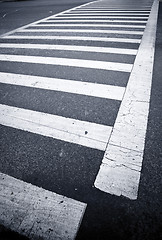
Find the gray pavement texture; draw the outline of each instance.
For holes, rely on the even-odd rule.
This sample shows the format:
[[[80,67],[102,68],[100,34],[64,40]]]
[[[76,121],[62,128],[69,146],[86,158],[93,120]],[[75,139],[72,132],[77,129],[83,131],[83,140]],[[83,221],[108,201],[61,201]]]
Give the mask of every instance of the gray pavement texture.
[[[27,0],[21,1],[23,0],[19,1],[5,1],[0,3],[1,4],[0,9],[0,34],[3,34],[17,28],[33,22],[41,19],[55,14],[66,10],[71,8],[88,2],[89,1],[83,0],[76,1],[74,0],[58,0],[54,1],[50,0]]]
[[[8,127],[0,126],[1,138],[0,142],[2,151],[1,158],[1,167],[3,172],[46,189],[62,194],[80,201],[86,202],[88,206],[86,211],[79,231],[76,240],[158,240],[162,239],[162,192],[161,188],[162,184],[162,150],[161,146],[162,126],[162,101],[161,97],[162,87],[161,81],[162,71],[161,65],[162,61],[162,3],[160,3],[158,19],[154,66],[151,99],[149,117],[144,156],[143,166],[140,183],[138,200],[134,201],[121,197],[117,197],[107,194],[96,189],[92,186],[103,156],[103,152],[98,150],[94,150],[81,146],[64,142],[25,132]],[[0,14],[1,18],[0,25],[0,33],[3,34],[16,28],[58,12],[84,3],[89,1],[77,1],[71,0],[49,1],[35,0],[37,1],[8,2],[0,3]],[[109,104],[105,101],[94,99],[92,104],[90,97],[78,97],[78,99],[72,99],[70,94],[55,93],[55,104],[60,104],[57,109],[53,108],[59,114],[67,116],[70,115],[81,120],[86,110],[88,121],[95,121],[98,123],[113,123],[120,104],[116,101],[108,100]],[[5,104],[28,108],[29,105],[33,110],[38,110],[43,107],[45,111],[49,112],[52,104],[50,93],[46,91],[25,89],[22,87],[15,88],[1,84],[1,100]],[[24,64],[23,68],[17,63],[3,63],[0,67],[1,71],[19,72],[26,74],[34,74],[39,72],[40,76],[52,76],[54,72],[56,77],[65,78],[65,77],[72,78],[72,72],[70,68],[64,67],[63,68],[47,67],[45,72],[43,68]],[[104,72],[91,70],[84,71],[80,70],[80,74],[77,80],[105,83]],[[120,80],[118,73],[114,72],[109,76],[109,84],[120,86],[126,86],[129,75],[125,73],[120,74]],[[27,240],[27,238],[10,231],[3,226],[0,226],[0,240],[9,240],[14,239]],[[109,111],[108,106],[113,110],[109,119],[105,119],[101,114],[100,107],[106,104],[105,111]],[[97,106],[95,117],[90,110]],[[51,177],[54,173],[57,180],[54,183]],[[130,62],[132,60],[128,57],[122,61]],[[90,104],[85,110],[85,102]],[[22,103],[19,94],[25,99]],[[138,49],[138,45],[134,44],[134,48]],[[98,57],[105,58],[102,54]],[[147,3],[146,0],[140,3]],[[124,43],[119,45],[124,47]],[[68,108],[71,103],[72,107]],[[87,44],[91,45],[91,41]],[[31,104],[31,99],[34,100]],[[114,84],[114,77],[116,81]],[[59,100],[62,99],[61,104]]]

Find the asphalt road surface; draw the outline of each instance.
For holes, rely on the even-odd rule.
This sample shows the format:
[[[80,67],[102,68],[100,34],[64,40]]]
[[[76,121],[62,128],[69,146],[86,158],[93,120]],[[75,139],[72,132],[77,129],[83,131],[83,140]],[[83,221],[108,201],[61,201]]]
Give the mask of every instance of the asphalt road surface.
[[[141,1],[115,0],[92,1],[70,0],[37,0],[29,1],[0,1],[0,110],[1,114],[0,127],[0,143],[1,147],[0,156],[0,187],[1,191],[0,200],[0,239],[13,239],[13,235],[19,238],[42,239],[111,240],[144,240],[158,240],[162,237],[161,210],[162,199],[161,182],[161,161],[162,157],[161,142],[161,114],[162,110],[161,97],[161,40],[162,8],[160,4],[157,26],[156,21],[158,10],[158,1],[146,0]],[[50,197],[49,203],[42,200],[44,195]],[[153,49],[156,40],[155,58]],[[52,192],[56,200],[53,204]],[[41,216],[40,208],[43,212]]]

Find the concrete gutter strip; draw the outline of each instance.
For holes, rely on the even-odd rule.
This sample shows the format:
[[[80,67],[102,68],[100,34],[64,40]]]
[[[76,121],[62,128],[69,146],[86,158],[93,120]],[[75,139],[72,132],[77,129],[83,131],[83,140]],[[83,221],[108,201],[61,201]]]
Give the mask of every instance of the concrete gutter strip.
[[[75,239],[76,235],[86,208],[86,204],[80,202],[57,194],[32,185],[4,174],[0,172],[0,224],[33,240],[37,239],[50,240],[56,240],[60,239],[67,240],[71,240]]]

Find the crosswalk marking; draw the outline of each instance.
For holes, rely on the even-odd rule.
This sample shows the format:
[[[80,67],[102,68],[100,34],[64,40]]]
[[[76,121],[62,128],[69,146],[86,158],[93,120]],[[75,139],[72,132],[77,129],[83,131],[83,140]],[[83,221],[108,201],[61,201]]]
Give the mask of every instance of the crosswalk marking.
[[[55,50],[60,50],[77,51],[89,52],[104,53],[122,54],[131,55],[135,55],[137,54],[137,50],[133,49],[110,48],[106,47],[98,47],[84,46],[66,45],[42,44],[22,44],[16,43],[18,44],[10,43],[0,43],[0,48],[14,48],[31,49],[38,49]]]
[[[96,41],[116,43],[125,43],[140,44],[141,40],[140,38],[143,34],[150,12],[149,6],[144,6],[139,9],[135,6],[126,5],[121,8],[117,6],[108,8],[107,6],[98,7],[94,4],[88,3],[80,7],[76,7],[72,9],[46,18],[23,27],[4,35],[3,39],[15,39],[52,40],[91,41],[91,43]],[[112,132],[112,126],[108,126],[72,119],[50,114],[4,105],[0,104],[0,111],[2,116],[1,120],[1,124],[19,129],[69,142],[104,151]],[[0,83],[48,90],[65,92],[121,101],[125,98],[125,88],[108,85],[85,82],[67,79],[52,78],[19,74],[0,72]],[[86,68],[131,73],[133,65],[128,63],[110,62],[94,60],[76,59],[64,57],[61,58],[57,57],[30,56],[21,54],[0,54],[0,62],[13,62],[39,64],[60,66]],[[69,45],[61,45],[55,44],[51,41],[52,44],[12,43],[1,43],[0,48],[29,49],[59,50],[64,51],[72,51],[119,54],[128,55],[137,55],[138,49],[128,49],[122,48]],[[107,163],[106,157],[111,159],[110,148],[114,150],[114,141],[107,149],[105,157],[101,166],[101,176],[99,172],[97,179],[101,178],[95,182],[96,186],[105,192],[106,187],[102,185],[104,180],[108,178],[104,175],[108,168],[112,168],[116,169],[116,163]],[[134,148],[131,154],[135,153],[138,156],[134,165],[129,164],[130,158],[130,154],[126,153],[121,156],[117,145],[115,149],[118,158],[121,157],[125,156],[126,161],[121,163],[127,168],[128,176],[131,177],[130,167],[139,173],[141,166],[141,154],[137,154]],[[94,33],[115,35],[120,34],[124,36],[120,37],[92,37]],[[133,183],[135,178],[138,183],[139,175],[134,174]],[[140,35],[132,39],[125,35]],[[77,36],[65,36],[70,35],[65,33],[76,33]],[[131,198],[134,193],[127,195]],[[121,177],[122,179],[122,171],[119,171]],[[83,33],[81,37],[77,33]],[[121,28],[118,30],[113,30],[116,28]],[[104,29],[102,28],[113,28],[111,29]],[[100,180],[102,183],[100,188]],[[131,28],[131,30],[124,29]]]
[[[104,30],[100,29],[102,30],[88,29],[23,29],[18,32],[71,32],[88,33],[105,33],[118,34],[135,35],[143,35],[143,31],[132,31],[116,30]]]
[[[99,69],[106,70],[111,70],[125,72],[131,72],[132,68],[132,64],[121,63],[113,62],[109,62],[93,60],[86,60],[78,59],[64,58],[46,57],[30,56],[18,55],[14,55],[6,54],[8,55],[2,54],[0,54],[0,61],[20,62],[39,64],[57,65],[66,66],[76,67],[85,68]]]
[[[69,142],[96,149],[104,151],[106,147],[112,128],[113,127],[109,126],[73,119],[72,119],[50,114],[39,112],[34,111],[0,104],[0,114],[1,112],[0,124],[11,127],[34,133],[53,138]]]
[[[0,172],[0,217],[2,222],[8,226],[10,226],[11,230],[15,231],[26,236],[31,239],[40,239],[48,240],[61,239],[65,239],[74,240],[76,236],[79,227],[86,208],[87,204],[62,196],[50,191],[48,191],[4,174]]]
[[[2,209],[0,217],[0,221],[4,220],[7,226],[9,225],[13,230],[32,238],[34,237],[52,240],[57,238],[62,239],[75,239],[79,227],[85,211],[86,204],[40,189],[29,184],[20,182],[20,181],[0,173],[1,203],[3,203],[0,207]],[[1,116],[0,120],[2,124],[34,133],[56,138],[60,140],[67,141],[104,151],[106,147],[108,137],[109,137],[112,127],[65,118],[60,117],[43,113],[37,113],[33,111],[11,107],[3,105],[0,105],[1,112]],[[87,94],[101,95],[103,96],[105,91],[105,97],[112,94],[115,88],[112,86],[104,86],[104,92],[103,90],[103,86],[97,86],[102,91],[99,93],[93,92],[88,93],[87,89],[90,85],[89,82],[84,90]],[[29,24],[18,29],[12,31],[3,35],[4,39],[12,37],[8,35],[14,34],[23,28],[26,28],[32,24]],[[47,20],[50,17],[35,22],[34,24]],[[15,74],[17,82],[20,75]],[[27,203],[27,210],[25,211],[24,207]],[[24,214],[22,222],[22,212]],[[72,82],[69,82],[71,86],[72,88]],[[121,91],[116,94],[120,95]],[[90,3],[83,5],[84,7]],[[78,84],[78,88],[82,86]],[[81,89],[77,89],[79,93]],[[12,74],[12,81],[14,79]],[[32,78],[31,75],[28,80]],[[3,74],[3,81],[4,79],[4,73]],[[117,88],[121,90],[123,88]],[[40,124],[41,120],[43,124]],[[50,224],[49,221],[49,216],[50,218]],[[106,87],[108,91],[106,92]]]
[[[0,72],[0,83],[10,84],[29,87],[35,88],[39,88],[49,90],[53,90],[66,92],[90,96],[103,98],[107,99],[122,100],[125,90],[125,88],[116,86],[100,84],[93,83],[81,82],[64,79],[60,79],[43,77],[26,75],[8,73]]]
[[[122,101],[112,133],[98,174],[95,183],[96,187],[103,191],[120,196],[121,195],[125,196],[131,199],[137,199],[138,193],[138,189],[143,158],[143,156],[148,117],[151,88],[155,46],[156,32],[158,9],[158,1],[155,0],[151,12],[143,37],[128,83],[124,97]]]
[[[65,20],[63,19],[59,20],[55,19],[51,20],[49,17],[49,19],[44,21],[45,22],[51,22],[55,23],[60,22],[66,22],[64,23],[71,22],[91,22],[96,23],[94,22],[106,23],[104,22],[109,23],[130,23],[128,24],[132,23],[136,23],[134,24],[139,23],[146,24],[147,22],[147,20],[142,21],[128,20],[110,20],[112,19],[106,20],[95,20],[97,19],[91,20],[88,19],[84,20],[85,19],[77,20],[71,20],[67,19]],[[32,26],[35,24],[30,25]]]
[[[32,27],[72,27],[70,26],[75,27],[97,27],[104,28],[108,27],[115,28],[140,28],[144,29],[145,27],[145,25],[122,25],[106,24],[82,24],[84,23],[80,24],[65,24],[67,23],[63,24],[47,24],[49,23],[46,24],[32,25]]]
[[[122,58],[129,59],[135,58],[127,55],[138,56],[139,52],[138,48],[150,14],[150,6],[143,6],[140,10],[135,1],[133,6],[131,5],[108,7],[107,2],[102,7],[98,7],[99,1],[83,5],[43,19],[27,25],[3,35],[2,43],[0,43],[0,48],[4,54],[0,54],[0,62],[9,67],[9,62],[17,62],[20,67],[26,63],[32,64],[33,70],[32,75],[28,75],[16,73],[0,72],[0,82],[4,87],[27,90],[31,92],[45,92],[55,94],[67,95],[73,98],[72,100],[85,98],[89,96],[97,98],[112,99],[118,101],[109,101],[121,105],[115,126],[106,125],[64,117],[47,113],[40,108],[39,112],[30,110],[31,104],[25,109],[14,106],[0,104],[0,124],[13,128],[40,135],[102,151],[106,151],[95,182],[95,187],[107,193],[126,196],[132,199],[137,199],[138,186],[142,164],[144,132],[146,128],[149,90],[146,85],[151,81],[147,79],[148,73],[146,67],[144,79],[140,69],[148,54],[145,50],[141,56],[141,61],[137,68],[138,75],[134,74],[133,64],[125,63],[120,63]],[[23,220],[16,226],[12,225],[13,229],[21,233],[31,232],[28,237],[36,236],[51,240],[55,239],[58,231],[57,238],[74,240],[86,208],[85,204],[33,186],[0,173],[0,187],[4,194],[0,196],[4,205],[0,206],[2,210],[4,219],[12,222],[13,210],[18,223],[27,199],[29,206],[26,212],[23,211]],[[105,75],[105,83],[112,70],[112,76],[127,77],[130,72],[134,83],[133,89],[128,81],[128,88],[90,82],[87,76],[73,75],[80,70],[85,73],[90,72],[88,68],[93,69],[106,70],[108,71],[94,71]],[[48,69],[48,65],[54,65],[54,71],[49,73],[43,72],[43,76],[55,74],[60,68],[56,66],[65,66],[68,71],[67,75],[58,73],[56,75],[65,77],[59,78],[36,76],[41,74],[42,69],[38,74],[34,64],[41,64]],[[97,61],[97,52],[103,57],[107,54],[119,54],[111,56],[119,59],[119,62]],[[89,53],[96,53],[96,60],[90,60],[80,59],[79,52],[84,56],[93,56]],[[135,131],[140,135],[141,139],[138,149],[134,148],[136,141]],[[79,55],[78,59],[64,57],[72,54],[66,51],[78,51],[73,54]],[[123,136],[120,131],[126,131],[125,122],[130,125],[129,134]],[[47,229],[49,229],[49,214],[52,218],[50,227],[55,230],[47,234]],[[133,125],[135,117],[138,121],[140,115],[140,121],[135,122],[139,126],[144,125],[144,130]],[[54,57],[35,56],[44,52],[48,55],[49,51]],[[94,102],[107,100],[93,98]],[[65,92],[70,94],[61,94],[53,91]],[[11,199],[11,195],[16,201],[16,206]],[[43,227],[38,221],[43,218]],[[151,52],[154,48],[147,45]],[[26,69],[20,70],[29,74]],[[10,55],[10,48],[14,53]],[[33,204],[36,209],[33,213]],[[145,83],[141,86],[143,79]],[[36,230],[42,228],[41,232]],[[50,201],[45,200],[46,196]],[[19,72],[18,67],[15,72]],[[120,45],[116,43],[125,43]],[[127,101],[129,96],[131,100]],[[12,193],[14,188],[14,197]]]
[[[112,38],[106,37],[108,38],[100,37],[90,37],[74,36],[34,36],[19,36],[13,35],[11,36],[7,36],[3,38],[8,39],[38,39],[61,40],[69,40],[86,41],[98,41],[109,42],[113,42],[130,43],[134,43],[138,44],[142,41],[139,39],[116,38]]]

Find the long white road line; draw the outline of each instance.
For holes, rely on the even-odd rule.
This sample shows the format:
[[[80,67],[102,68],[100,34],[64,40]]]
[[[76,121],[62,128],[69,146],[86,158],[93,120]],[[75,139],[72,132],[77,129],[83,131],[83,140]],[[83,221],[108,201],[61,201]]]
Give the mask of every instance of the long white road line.
[[[139,10],[149,8],[147,7],[151,8],[150,5],[146,5],[140,4],[141,5],[133,4],[131,2],[131,6],[130,4],[125,4],[119,5],[121,4],[115,5],[116,4],[112,5],[114,4],[110,5],[105,5],[98,3],[99,4],[94,4],[93,1],[90,5],[84,6],[78,6],[77,9],[81,8],[82,9],[91,8],[95,9],[93,8],[99,8],[103,9],[101,8],[114,9],[128,9],[128,10],[133,8],[133,10],[137,10],[137,9]]]
[[[105,151],[106,147],[112,128],[113,127],[98,124],[84,121],[77,120],[50,114],[19,108],[0,104],[0,113],[1,117],[0,120],[0,124],[11,127],[34,133],[53,138],[65,141],[100,150]]]
[[[111,42],[128,43],[134,43],[138,44],[142,41],[139,39],[121,38],[115,38],[95,37],[91,37],[73,36],[38,36],[32,35],[34,36],[22,35],[9,35],[11,36],[6,36],[3,38],[8,39],[37,39],[54,40],[69,40],[74,41],[72,40],[83,41],[94,41]]]
[[[105,27],[111,28],[109,27],[114,28],[140,28],[144,29],[145,27],[145,25],[119,25],[115,24],[117,25],[111,24],[84,24],[86,23],[82,24],[84,23],[80,24],[66,24],[68,23],[62,24],[54,24],[56,23],[51,24],[45,23],[47,24],[42,24],[32,25],[32,27],[94,27],[107,28]]]
[[[132,68],[133,65],[131,64],[122,63],[112,62],[89,60],[78,59],[64,58],[47,57],[31,56],[18,55],[0,54],[0,61],[20,62],[27,63],[40,64],[57,65],[74,67],[87,68],[98,69],[105,70],[109,70],[125,72],[131,72]]]
[[[123,100],[121,104],[113,130],[97,177],[95,183],[96,188],[108,193],[118,195],[118,196],[122,195],[132,199],[137,199],[138,195],[138,189],[143,158],[148,117],[151,88],[155,46],[156,32],[158,9],[159,0],[155,0],[152,9],[143,37],[130,77]]]
[[[5,226],[31,239],[57,240],[59,239],[74,240],[82,220],[87,204],[71,199],[43,189],[9,176],[0,172],[0,217],[1,223],[5,224]]]
[[[87,13],[83,13],[72,11],[74,12],[70,12],[62,15],[78,15],[78,16],[83,15],[99,15],[104,16],[102,15],[111,16],[115,16],[113,15],[120,16],[128,16],[126,15],[132,16],[136,16],[134,17],[139,16],[149,16],[149,13],[103,13],[105,12],[100,13],[96,12],[95,13],[91,12],[93,13],[89,12]],[[61,15],[63,14],[59,14]]]
[[[149,11],[150,12],[151,7],[145,8],[138,8],[140,9],[136,8],[119,8],[121,7],[113,8],[107,8],[109,7],[105,8],[107,7],[104,8],[100,7],[102,8],[96,7],[89,7],[87,8],[76,8],[77,12],[79,9],[79,11],[83,10],[84,11],[90,11],[88,10],[92,11],[90,10],[95,11],[105,11],[120,12],[143,12],[147,11],[145,12]]]
[[[82,19],[81,18],[85,19],[92,18],[97,19],[95,18],[104,19],[148,19],[148,17],[141,17],[143,16],[139,17],[135,17],[137,16],[132,17],[126,16],[128,17],[122,16],[76,16],[68,15],[68,16],[64,14],[65,15],[60,15],[55,18],[57,19],[59,19],[66,18],[64,19],[69,18],[78,18]]]
[[[131,55],[135,55],[137,54],[137,50],[133,49],[116,48],[100,47],[83,46],[67,45],[42,44],[29,44],[11,43],[0,43],[0,48],[5,48],[30,49],[37,49],[54,50],[72,51],[90,52],[101,53],[105,53],[122,54]]]
[[[138,10],[143,9],[151,8],[151,6],[149,5],[144,5],[140,4],[140,6],[137,6],[137,3],[131,4],[132,5],[128,4],[122,4],[122,6],[120,5],[112,5],[110,6],[102,4],[102,6],[99,2],[99,4],[95,4],[88,6],[88,3],[87,6],[82,6],[82,10],[84,8],[90,8],[88,7],[93,8],[105,8],[112,9],[110,8],[117,9],[125,9],[129,10],[131,9],[135,10],[140,9]]]
[[[102,10],[98,9],[100,10],[87,9],[89,10],[85,9],[87,10],[81,9],[77,9],[70,12],[71,13],[105,13],[103,12],[110,13],[120,13],[122,14],[125,13],[123,14],[127,13],[125,14],[132,13],[138,13],[142,14],[140,13],[145,13],[149,14],[151,12],[147,10],[143,11],[134,10],[130,11],[118,10],[111,11],[113,10]]]
[[[97,19],[91,20],[87,20],[89,19],[83,20],[85,19],[77,20],[71,20],[67,19],[65,20],[63,19],[59,20],[55,19],[51,20],[51,18],[50,18],[40,23],[46,22],[44,23],[49,22],[54,22],[52,23],[62,22],[66,22],[64,23],[71,22],[84,22],[82,23],[88,22],[99,23],[97,22],[104,23],[121,23],[119,24],[124,23],[126,25],[125,23],[131,24],[132,23],[136,23],[134,24],[139,23],[146,24],[147,22],[147,20],[142,21],[130,20],[110,20],[112,19],[107,20],[103,19],[105,20],[95,20]],[[33,24],[30,26],[34,26],[34,24]],[[134,26],[136,26],[135,24]]]
[[[119,87],[117,86],[100,84],[84,82],[74,81],[65,79],[61,79],[44,77],[25,75],[8,73],[0,72],[0,83],[10,84],[15,85],[28,87],[37,88],[48,90],[52,90],[65,92],[84,95],[102,98],[109,99],[119,100],[121,101],[123,97],[125,89],[124,87]]]
[[[26,32],[24,33],[29,32],[27,33],[32,32],[48,32],[52,33],[57,32],[66,32],[64,33],[68,32],[89,33],[103,33],[118,34],[135,35],[143,35],[143,31],[135,31],[131,30],[133,31],[116,30],[105,30],[101,29],[97,30],[93,29],[65,29],[67,28],[63,29],[59,29],[60,28],[56,29],[23,29],[18,32]]]

